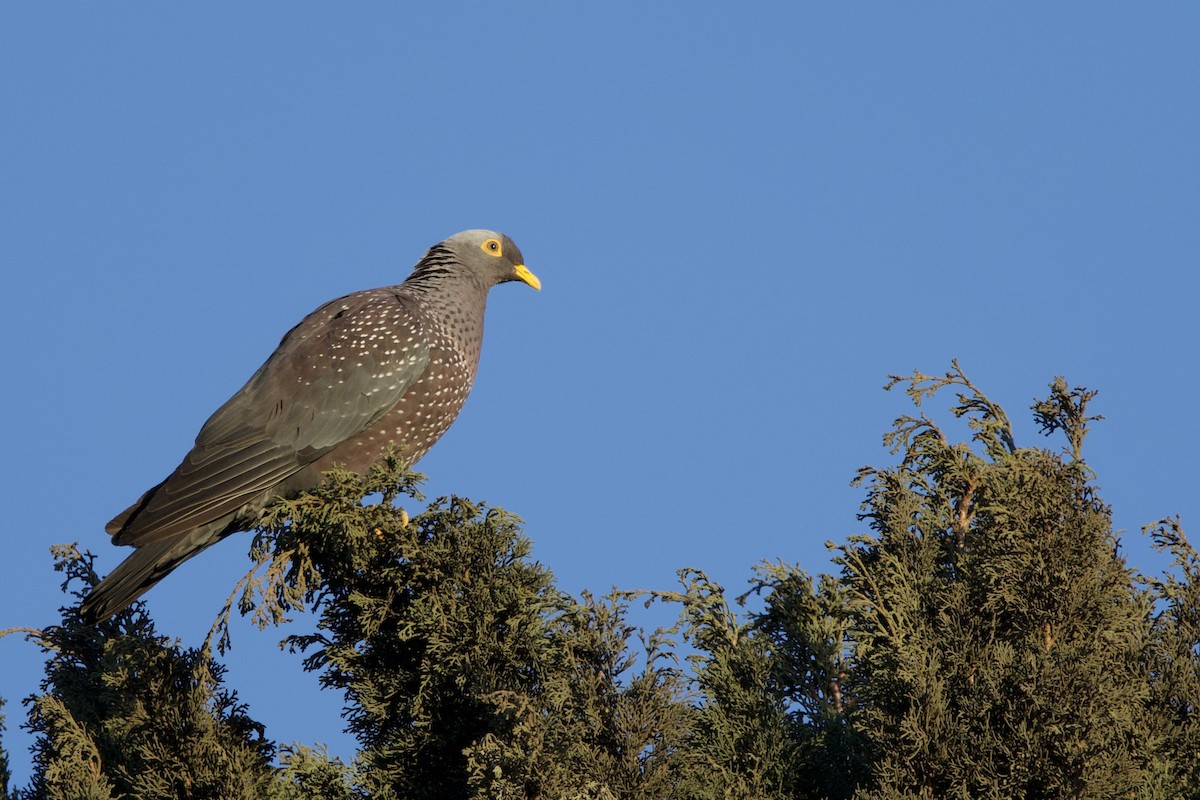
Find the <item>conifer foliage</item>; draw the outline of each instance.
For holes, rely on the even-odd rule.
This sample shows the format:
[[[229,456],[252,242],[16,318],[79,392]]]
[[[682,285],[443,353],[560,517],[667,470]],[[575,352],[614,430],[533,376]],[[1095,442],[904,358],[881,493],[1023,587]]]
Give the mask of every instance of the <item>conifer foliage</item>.
[[[157,634],[150,619],[139,609],[127,610],[97,627],[80,622],[77,605],[63,610],[63,624],[44,630],[41,643],[49,655],[42,694],[30,700],[29,728],[39,735],[34,753],[35,776],[31,788],[18,796],[54,800],[197,797],[260,798],[274,781],[273,746],[234,695],[222,687],[223,668],[198,648],[185,649]],[[66,574],[65,590],[73,584],[95,584],[92,557],[66,545],[55,549],[58,569]]]
[[[1200,559],[1177,518],[1159,520],[1145,531],[1174,562],[1168,573],[1146,577],[1127,564],[1084,452],[1095,393],[1055,379],[1031,408],[1034,424],[1061,444],[1055,448],[1025,446],[1004,410],[980,391],[955,363],[945,375],[893,377],[918,410],[899,417],[884,438],[895,463],[860,470],[864,531],[832,547],[834,571],[814,577],[796,565],[767,561],[755,567],[746,593],[731,597],[700,568],[681,568],[676,589],[572,597],[559,590],[512,513],[454,496],[420,507],[419,477],[388,457],[366,476],[334,471],[319,491],[272,507],[251,547],[255,568],[233,594],[214,631],[219,649],[229,646],[228,618],[235,607],[266,628],[307,607],[317,614],[316,632],[285,640],[323,687],[341,693],[360,752],[349,764],[302,744],[275,745],[223,683],[224,673],[207,646],[187,649],[159,635],[139,604],[97,627],[83,626],[73,605],[39,637],[48,657],[42,692],[28,700],[28,727],[37,734],[30,786],[11,790],[6,757],[0,749],[0,798],[265,798],[272,800],[358,800],[362,798],[530,798],[728,800],[744,798],[1200,798]],[[91,556],[65,546],[55,552],[69,588],[95,583]],[[677,625],[647,632],[630,621],[631,602],[676,607]],[[950,394],[949,416],[924,410]]]
[[[289,638],[289,645],[307,654],[304,668],[320,672],[321,684],[345,694],[350,729],[363,745],[349,781],[365,796],[411,798],[494,797],[660,797],[676,779],[673,758],[688,729],[683,679],[664,654],[658,633],[647,638],[642,670],[628,650],[635,630],[625,622],[626,605],[617,597],[574,600],[555,589],[551,572],[530,558],[531,545],[512,514],[455,497],[439,499],[411,519],[396,501],[402,498],[421,500],[416,476],[389,457],[365,478],[338,471],[318,493],[274,508],[254,548],[266,567],[263,579],[247,583],[240,608],[274,622],[308,602],[321,612],[316,635]]]
[[[7,800],[9,793],[8,791],[11,779],[11,772],[9,768],[7,753],[3,747],[2,736],[5,729],[6,720],[4,714],[0,710],[0,800]],[[0,709],[4,708],[4,700],[0,697]]]
[[[973,443],[953,443],[929,416],[901,417],[887,440],[903,458],[895,468],[862,470],[859,480],[869,491],[863,516],[873,533],[854,537],[837,552],[853,621],[855,724],[863,739],[878,797],[1128,797],[1146,785],[1153,749],[1148,733],[1149,681],[1139,652],[1149,637],[1150,600],[1135,588],[1133,575],[1118,553],[1107,506],[1097,496],[1081,454],[1092,393],[1054,381],[1049,398],[1035,404],[1035,417],[1045,431],[1063,431],[1069,444],[1063,453],[1018,447],[1009,419],[956,368],[940,379],[918,374],[902,381],[917,405],[942,388],[958,391],[954,414],[967,420]]]

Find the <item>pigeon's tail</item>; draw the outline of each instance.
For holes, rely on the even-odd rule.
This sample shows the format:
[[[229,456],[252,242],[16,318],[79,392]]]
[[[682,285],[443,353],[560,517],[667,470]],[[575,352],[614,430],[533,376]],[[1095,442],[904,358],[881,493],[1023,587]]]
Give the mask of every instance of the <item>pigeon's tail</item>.
[[[80,612],[84,621],[91,624],[103,621],[127,607],[182,563],[218,541],[230,532],[229,519],[222,519],[179,535],[141,545],[106,577],[97,584],[82,602]]]

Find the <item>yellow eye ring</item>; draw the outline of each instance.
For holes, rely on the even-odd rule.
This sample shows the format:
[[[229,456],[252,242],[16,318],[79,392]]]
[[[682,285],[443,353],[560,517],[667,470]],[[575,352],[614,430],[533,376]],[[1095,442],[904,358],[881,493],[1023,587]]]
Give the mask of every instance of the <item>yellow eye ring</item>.
[[[481,248],[486,254],[498,257],[502,256],[502,247],[500,241],[494,238],[489,238],[482,243]]]

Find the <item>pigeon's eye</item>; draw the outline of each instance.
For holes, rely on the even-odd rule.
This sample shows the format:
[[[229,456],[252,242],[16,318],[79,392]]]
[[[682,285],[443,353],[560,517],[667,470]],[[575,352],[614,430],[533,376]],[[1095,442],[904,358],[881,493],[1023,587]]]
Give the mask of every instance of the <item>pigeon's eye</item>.
[[[502,248],[499,240],[493,238],[489,238],[481,245],[481,249],[486,253],[497,257],[502,255]]]

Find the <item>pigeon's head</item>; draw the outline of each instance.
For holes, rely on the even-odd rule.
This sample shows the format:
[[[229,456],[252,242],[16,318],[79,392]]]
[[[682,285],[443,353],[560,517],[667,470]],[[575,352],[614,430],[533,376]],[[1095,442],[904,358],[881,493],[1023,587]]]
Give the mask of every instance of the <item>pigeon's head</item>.
[[[537,290],[541,288],[540,280],[525,266],[523,257],[518,247],[507,235],[489,230],[475,229],[458,233],[431,249],[424,262],[436,257],[439,250],[452,255],[455,261],[473,275],[481,279],[485,286],[511,281],[522,281]]]

